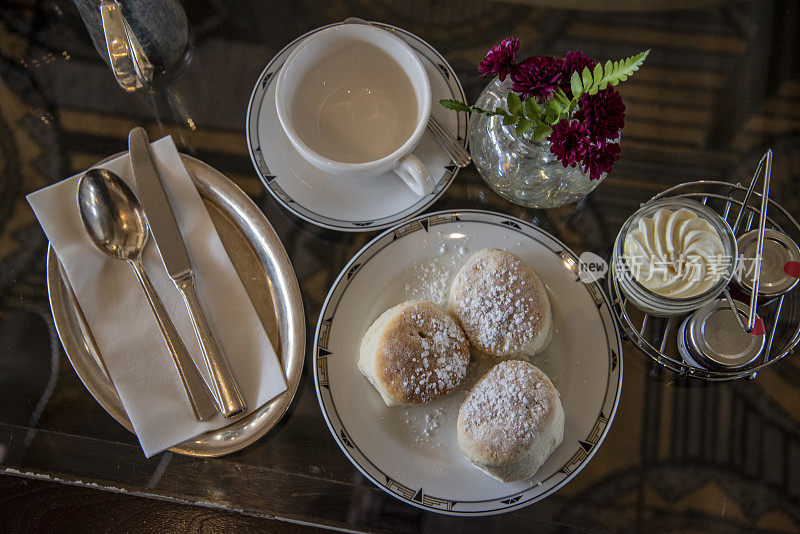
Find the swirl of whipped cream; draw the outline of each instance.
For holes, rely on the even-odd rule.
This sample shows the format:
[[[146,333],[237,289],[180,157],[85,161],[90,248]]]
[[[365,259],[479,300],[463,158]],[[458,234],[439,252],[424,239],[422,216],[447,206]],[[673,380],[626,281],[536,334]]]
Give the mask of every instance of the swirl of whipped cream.
[[[687,209],[676,210],[660,209],[650,218],[641,218],[637,227],[629,230],[625,238],[624,257],[633,276],[642,286],[662,296],[674,298],[686,298],[701,294],[714,285],[725,272],[724,249],[721,237],[709,222]]]

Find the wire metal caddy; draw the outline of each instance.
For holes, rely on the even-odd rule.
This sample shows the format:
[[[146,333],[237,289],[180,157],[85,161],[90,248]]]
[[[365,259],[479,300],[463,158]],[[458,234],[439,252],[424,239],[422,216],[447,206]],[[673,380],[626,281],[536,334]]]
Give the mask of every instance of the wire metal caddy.
[[[759,296],[751,302],[763,320],[767,338],[765,347],[757,361],[745,368],[733,370],[717,370],[700,367],[683,359],[677,348],[678,327],[689,314],[664,318],[645,313],[628,300],[620,290],[619,283],[612,269],[607,279],[607,286],[613,309],[622,328],[623,336],[645,354],[664,367],[680,375],[691,376],[710,381],[721,381],[742,378],[755,379],[757,372],[791,354],[800,341],[800,287],[772,299]],[[753,190],[764,160],[763,158],[749,187],[716,180],[688,182],[672,187],[652,197],[648,202],[671,197],[683,197],[698,201],[717,211],[733,228],[737,238],[752,229],[754,221],[785,234],[796,243],[800,243],[800,225],[783,207],[768,197],[769,173],[766,174],[764,192],[758,193]],[[735,228],[736,219],[741,219],[741,223]],[[762,211],[766,211],[767,216],[762,218]]]

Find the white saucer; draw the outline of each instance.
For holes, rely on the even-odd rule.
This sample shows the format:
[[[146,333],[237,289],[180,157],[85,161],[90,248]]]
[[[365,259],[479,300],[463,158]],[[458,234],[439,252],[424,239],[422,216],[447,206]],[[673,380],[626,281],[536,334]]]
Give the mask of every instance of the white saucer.
[[[323,415],[340,448],[360,471],[385,492],[409,504],[432,512],[466,516],[497,514],[517,509],[552,495],[590,462],[613,422],[622,386],[621,340],[608,300],[598,282],[584,284],[576,273],[578,258],[563,243],[535,226],[507,215],[480,210],[453,210],[423,215],[378,235],[352,258],[334,283],[321,310],[313,347],[315,387]],[[463,457],[456,440],[457,411],[471,384],[487,369],[473,359],[465,381],[455,392],[429,404],[410,407],[387,407],[377,392],[357,368],[360,341],[370,324],[385,310],[406,300],[421,298],[443,304],[454,272],[474,253],[486,247],[502,248],[518,255],[534,269],[546,287],[553,313],[553,340],[545,351],[529,359],[549,376],[560,393],[566,415],[563,441],[532,479],[506,484],[485,475]]]
[[[432,192],[424,197],[417,196],[393,173],[384,174],[368,181],[342,178],[321,171],[306,161],[289,142],[278,121],[275,104],[275,77],[288,56],[302,40],[332,24],[312,31],[296,39],[272,58],[260,75],[252,93],[247,109],[246,132],[249,153],[257,173],[271,195],[284,207],[302,219],[322,227],[342,231],[370,231],[388,227],[410,218],[427,208],[441,196],[456,176],[458,169],[427,131],[414,153],[426,164],[436,184]],[[462,87],[454,71],[447,62],[432,46],[409,32],[387,24],[373,23],[405,40],[418,53],[426,67],[430,80],[433,99],[432,112],[466,147],[468,115],[444,109],[438,102],[442,97],[466,101]]]

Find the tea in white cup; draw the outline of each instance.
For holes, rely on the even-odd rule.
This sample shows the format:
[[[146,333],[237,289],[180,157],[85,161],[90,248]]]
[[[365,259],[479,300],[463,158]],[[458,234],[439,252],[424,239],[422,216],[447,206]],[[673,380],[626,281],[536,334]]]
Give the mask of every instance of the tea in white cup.
[[[434,184],[429,172],[419,159],[411,153],[420,141],[430,115],[431,97],[430,84],[423,65],[410,47],[400,39],[388,32],[373,26],[346,24],[323,29],[304,40],[287,59],[276,82],[276,101],[279,120],[291,142],[304,158],[322,170],[335,174],[364,178],[374,177],[393,169],[416,194],[425,195],[431,191]]]

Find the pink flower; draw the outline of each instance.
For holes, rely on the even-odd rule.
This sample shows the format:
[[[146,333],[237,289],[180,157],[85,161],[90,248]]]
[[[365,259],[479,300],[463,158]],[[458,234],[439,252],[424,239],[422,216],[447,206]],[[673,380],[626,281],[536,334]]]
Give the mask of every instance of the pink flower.
[[[589,143],[589,133],[587,127],[583,124],[577,121],[569,121],[569,119],[563,119],[553,126],[551,135],[547,139],[551,142],[550,150],[562,163],[564,167],[574,166],[585,157]]]
[[[511,71],[511,77],[514,83],[512,89],[519,94],[522,99],[532,96],[540,103],[549,99],[560,83],[564,66],[564,59],[546,56],[534,56],[523,61]]]
[[[575,118],[585,123],[588,127],[593,141],[597,141],[617,138],[620,130],[625,126],[625,106],[619,93],[610,86],[592,96],[586,94],[581,97],[580,106],[574,114]]]
[[[493,47],[485,56],[481,62],[478,69],[481,77],[486,77],[492,75],[497,75],[501,82],[505,80],[506,76],[513,67],[513,62],[520,43],[519,39],[507,38],[498,45]]]
[[[620,154],[620,147],[618,143],[608,143],[604,140],[589,146],[583,159],[583,171],[590,173],[590,180],[599,179],[603,173],[607,173],[611,171]]]

